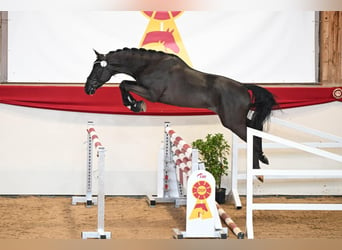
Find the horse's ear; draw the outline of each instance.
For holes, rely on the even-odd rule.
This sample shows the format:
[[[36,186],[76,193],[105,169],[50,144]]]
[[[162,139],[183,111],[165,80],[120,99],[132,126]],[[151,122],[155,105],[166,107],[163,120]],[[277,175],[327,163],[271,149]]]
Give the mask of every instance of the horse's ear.
[[[95,53],[98,59],[101,55],[101,54],[94,49],[93,50]]]

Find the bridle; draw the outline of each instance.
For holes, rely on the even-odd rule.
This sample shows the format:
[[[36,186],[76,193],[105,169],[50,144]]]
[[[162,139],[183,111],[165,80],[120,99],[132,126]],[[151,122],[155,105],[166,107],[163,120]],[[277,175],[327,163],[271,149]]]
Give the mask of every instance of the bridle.
[[[99,63],[102,68],[105,68],[108,64],[109,63],[105,60],[100,60],[102,61],[96,61],[95,60],[94,65]]]

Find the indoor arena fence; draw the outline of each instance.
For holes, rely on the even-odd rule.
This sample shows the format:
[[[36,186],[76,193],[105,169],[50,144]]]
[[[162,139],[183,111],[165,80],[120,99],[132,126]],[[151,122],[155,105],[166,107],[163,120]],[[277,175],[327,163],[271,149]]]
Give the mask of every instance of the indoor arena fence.
[[[309,137],[319,137],[319,140],[315,141],[305,142],[301,142],[303,145],[316,148],[327,149],[327,148],[334,149],[342,149],[342,137],[341,137],[325,132],[295,123],[272,117],[270,123],[299,132]],[[238,189],[238,185],[239,181],[246,181],[246,172],[239,172],[238,162],[239,164],[239,152],[242,150],[246,150],[247,144],[233,134],[232,141],[232,147],[231,180],[231,184],[230,197],[232,197],[235,204],[236,208],[240,209],[242,207],[239,193]],[[290,148],[289,146],[275,142],[268,142],[263,141],[263,149],[272,149],[276,150],[279,149]],[[287,178],[287,176],[272,176],[272,178],[280,179]],[[307,176],[302,176],[300,177],[304,178]]]
[[[289,170],[283,169],[279,170],[265,169],[253,169],[253,141],[255,136],[277,143],[273,145],[278,148],[287,147],[297,149],[305,152],[342,163],[342,156],[316,147],[315,142],[308,145],[289,140],[270,134],[250,128],[247,128],[247,152],[246,193],[246,224],[247,236],[250,240],[254,238],[253,220],[253,210],[319,210],[342,211],[342,204],[326,204],[318,203],[320,204],[276,203],[253,203],[253,184],[254,176],[278,176],[282,177],[287,176],[291,176],[296,177],[301,176],[306,178],[309,177],[325,177],[342,178],[342,165],[340,169],[331,169],[317,170],[313,169],[299,170]],[[336,144],[340,145],[342,141],[340,137],[333,136],[319,131],[309,130],[312,134],[313,131],[315,134],[328,139],[335,140]],[[329,147],[334,146],[330,143],[323,146]]]

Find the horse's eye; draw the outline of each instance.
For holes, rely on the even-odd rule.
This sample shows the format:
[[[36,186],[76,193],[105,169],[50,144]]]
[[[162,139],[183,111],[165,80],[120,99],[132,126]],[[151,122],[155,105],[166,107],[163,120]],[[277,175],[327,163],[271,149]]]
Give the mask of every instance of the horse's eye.
[[[100,62],[101,67],[106,67],[107,65],[107,61],[103,60]]]

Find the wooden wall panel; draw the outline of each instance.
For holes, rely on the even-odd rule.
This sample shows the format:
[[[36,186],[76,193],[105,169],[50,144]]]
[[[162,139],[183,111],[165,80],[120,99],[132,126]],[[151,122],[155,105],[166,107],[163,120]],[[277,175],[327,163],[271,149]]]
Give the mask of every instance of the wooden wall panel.
[[[342,11],[322,11],[320,17],[320,82],[324,85],[334,86],[342,84],[342,23]]]
[[[3,82],[7,82],[8,76],[8,65],[7,67],[8,61],[8,12],[4,11],[0,11],[0,84]]]

